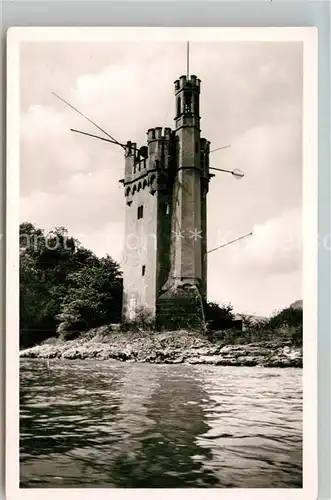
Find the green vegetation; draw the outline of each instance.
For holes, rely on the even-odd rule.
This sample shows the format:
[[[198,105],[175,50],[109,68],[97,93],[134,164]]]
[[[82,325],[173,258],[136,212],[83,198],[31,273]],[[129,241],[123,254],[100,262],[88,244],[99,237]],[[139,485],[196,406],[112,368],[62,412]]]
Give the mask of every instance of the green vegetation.
[[[303,312],[302,308],[289,307],[275,313],[272,317],[258,320],[253,317],[243,317],[241,321],[235,319],[235,315],[231,304],[221,307],[214,303],[208,303],[206,310],[206,319],[208,323],[208,338],[212,341],[217,341],[223,344],[246,344],[260,342],[272,342],[287,343],[296,346],[302,346],[302,334]]]
[[[122,283],[119,265],[110,257],[99,258],[89,250],[80,245],[76,239],[69,237],[65,228],[60,227],[47,234],[42,230],[35,227],[30,223],[21,223],[20,229],[20,347],[29,347],[57,334],[66,339],[79,335],[82,330],[115,322],[120,320],[122,297]]]
[[[25,348],[38,344],[51,337],[58,336],[65,340],[74,339],[89,329],[120,322],[122,305],[122,280],[119,265],[109,256],[99,258],[92,252],[84,247],[74,238],[69,236],[65,228],[57,227],[48,234],[26,221],[20,225],[20,347]],[[302,345],[302,309],[290,307],[279,312],[269,319],[257,321],[252,317],[237,321],[231,304],[223,306],[210,302],[205,307],[205,314],[208,327],[205,333],[209,340],[227,344],[246,344],[254,342],[273,341],[285,342],[297,346]],[[138,314],[134,322],[122,323],[120,329],[124,331],[155,331],[155,321],[142,309]]]
[[[290,307],[274,314],[272,317],[261,320],[257,320],[249,317],[243,318],[241,332],[237,329],[231,328],[220,331],[213,331],[209,332],[209,339],[212,341],[218,341],[223,344],[246,344],[264,342],[268,342],[286,344],[301,347],[303,339],[302,334],[302,320],[303,314],[302,309],[294,309]]]

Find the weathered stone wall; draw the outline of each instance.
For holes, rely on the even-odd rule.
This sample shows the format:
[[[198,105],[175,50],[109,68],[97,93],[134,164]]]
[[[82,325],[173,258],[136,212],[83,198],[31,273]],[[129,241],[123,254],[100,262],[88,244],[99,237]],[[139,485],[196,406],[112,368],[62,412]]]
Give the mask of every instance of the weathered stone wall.
[[[172,234],[172,198],[169,194],[158,192],[158,213],[157,217],[158,221],[157,236],[158,245],[157,250],[157,257],[156,270],[157,282],[156,287],[158,296],[161,293],[162,287],[168,279],[171,267],[171,256]]]
[[[156,249],[157,219],[155,215],[157,212],[157,193],[151,195],[147,187],[136,194],[133,199],[131,205],[126,207],[126,219],[125,242],[123,269],[123,284],[124,290],[123,307],[124,319],[134,319],[134,313],[130,314],[130,307],[136,310],[143,308],[154,316],[155,312],[156,286]],[[143,205],[143,218],[139,219],[137,217],[138,206]],[[143,274],[143,266],[145,266],[144,275]]]
[[[205,320],[203,306],[203,301],[198,288],[194,286],[190,287],[184,285],[179,287],[172,287],[157,298],[156,308],[157,314],[156,318],[158,327],[166,328],[170,330],[177,330],[181,328],[188,328],[200,330],[204,328],[205,324]]]
[[[140,161],[133,162],[131,157],[127,157],[124,184],[126,199],[126,217],[123,274],[124,297],[123,302],[123,318],[127,320],[134,320],[136,312],[143,311],[155,317],[157,288],[161,286],[166,279],[169,271],[169,253],[171,229],[171,199],[168,192],[168,171],[171,158],[172,138],[170,129],[157,128],[148,130],[148,145],[146,158],[137,157]],[[138,218],[138,206],[144,207],[142,217]]]

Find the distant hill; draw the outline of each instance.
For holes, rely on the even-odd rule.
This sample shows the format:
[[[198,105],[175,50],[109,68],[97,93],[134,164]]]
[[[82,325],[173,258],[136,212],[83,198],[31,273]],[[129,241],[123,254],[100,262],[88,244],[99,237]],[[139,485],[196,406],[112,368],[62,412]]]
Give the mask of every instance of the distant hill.
[[[290,307],[294,309],[303,309],[303,302],[302,300],[298,300],[296,301],[289,306]]]
[[[267,318],[263,316],[250,315],[246,314],[239,314],[237,315],[236,315],[235,319],[241,319],[245,320],[246,319],[250,319],[250,320],[253,324],[254,322],[258,323],[258,322],[266,320]]]
[[[234,319],[244,319],[242,320],[248,319],[253,323],[259,323],[260,321],[264,321],[268,319],[268,317],[264,316],[251,315],[247,314],[236,314]],[[303,309],[303,302],[301,299],[294,302],[288,306],[288,308],[297,309]],[[281,310],[274,312],[272,316],[279,313]]]

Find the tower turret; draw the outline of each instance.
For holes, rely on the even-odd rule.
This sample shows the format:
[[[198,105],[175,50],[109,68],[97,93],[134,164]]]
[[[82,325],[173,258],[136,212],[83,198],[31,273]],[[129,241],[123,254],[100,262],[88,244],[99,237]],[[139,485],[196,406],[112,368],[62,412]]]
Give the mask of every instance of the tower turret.
[[[176,124],[176,128],[184,124],[188,125],[195,126],[199,129],[199,124],[200,120],[199,111],[200,80],[195,75],[191,75],[189,79],[185,76],[181,76],[175,83],[176,109],[176,114],[175,118]]]
[[[206,177],[208,150],[206,141],[201,141],[200,134],[200,80],[194,75],[189,76],[181,76],[174,84],[176,106],[175,127],[174,137],[175,141],[175,170],[173,192],[171,266],[168,280],[163,288],[164,293],[158,298],[157,317],[159,324],[171,324],[173,318],[177,321],[182,318],[182,322],[201,327],[204,323],[204,301],[206,294]]]
[[[201,279],[201,241],[202,237],[201,220],[201,176],[203,175],[201,162],[200,137],[199,99],[200,89],[200,82],[194,74],[189,80],[184,76],[180,77],[179,81],[175,82],[176,111],[180,113],[175,117],[176,125],[175,135],[177,148],[176,179],[174,193],[176,200],[174,207],[176,214],[174,221],[175,249],[174,270],[174,278],[185,284],[195,285],[200,289]]]

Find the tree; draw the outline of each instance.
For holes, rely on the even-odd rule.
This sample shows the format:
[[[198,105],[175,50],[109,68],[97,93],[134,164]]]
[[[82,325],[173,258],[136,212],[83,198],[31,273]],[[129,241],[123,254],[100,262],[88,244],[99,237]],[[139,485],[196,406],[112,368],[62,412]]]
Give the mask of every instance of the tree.
[[[275,327],[286,326],[293,327],[302,326],[303,316],[303,310],[300,308],[296,308],[288,307],[275,314],[273,317],[271,317],[268,323],[270,327]]]
[[[68,291],[65,298],[62,303],[60,313],[56,316],[59,321],[58,333],[67,338],[71,338],[79,334],[81,330],[120,321],[122,300],[122,284],[121,273],[118,265],[109,255],[100,259],[97,264],[87,270],[84,268],[73,273],[68,276]]]
[[[20,245],[20,344],[24,346],[28,346],[41,341],[55,333],[56,323],[54,315],[62,298],[57,297],[59,290],[54,289],[54,285],[49,279],[46,268],[40,265],[40,260],[44,254],[46,249],[46,237],[44,231],[35,227],[32,223],[25,222],[20,225],[19,241]]]
[[[77,239],[69,236],[67,230],[59,226],[47,234],[29,222],[25,222],[20,225],[20,344],[25,347],[38,343],[55,334],[61,321],[60,331],[66,328],[82,329],[119,320],[121,312],[122,290],[122,283],[118,264],[108,256],[100,259],[91,251],[81,246]]]
[[[209,329],[216,330],[221,330],[226,328],[230,328],[234,326],[233,324],[235,316],[233,311],[233,307],[230,303],[226,306],[221,306],[214,302],[210,302],[206,306],[205,315],[206,321]]]

